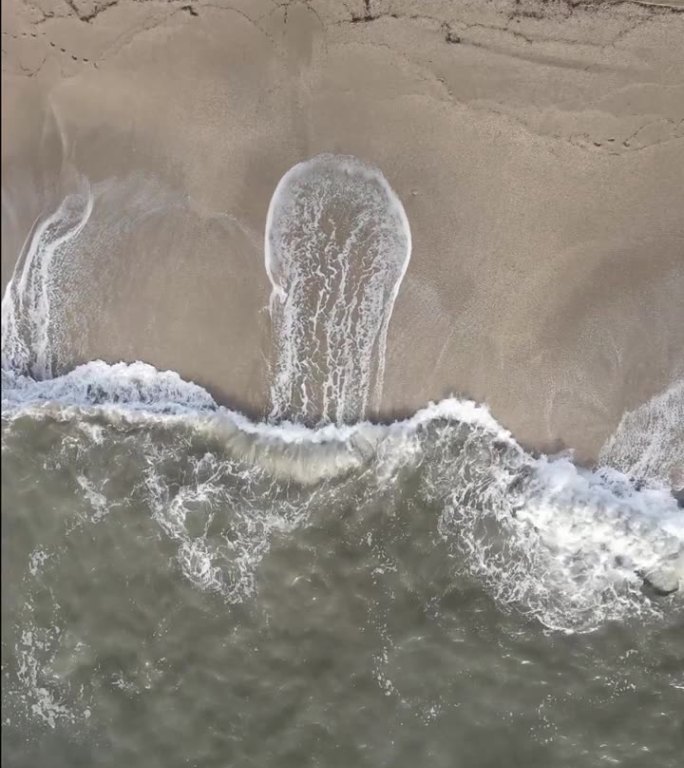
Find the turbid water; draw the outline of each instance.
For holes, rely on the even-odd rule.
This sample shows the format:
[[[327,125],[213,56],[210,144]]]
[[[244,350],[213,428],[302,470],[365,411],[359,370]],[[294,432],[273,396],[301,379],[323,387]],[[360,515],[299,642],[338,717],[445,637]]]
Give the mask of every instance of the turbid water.
[[[577,467],[570,456],[531,455],[479,404],[454,398],[427,406],[406,420],[381,425],[364,420],[364,412],[381,394],[383,344],[394,301],[410,256],[410,231],[401,205],[379,172],[349,158],[324,157],[288,173],[274,195],[266,233],[266,266],[273,284],[274,366],[272,418],[261,424],[220,406],[202,388],[142,363],[110,365],[96,360],[67,373],[59,369],[60,314],[70,301],[63,279],[98,196],[87,184],[35,227],[3,300],[2,564],[3,759],[11,766],[555,766],[677,766],[684,751],[684,607],[682,593],[684,514],[675,494],[684,451],[681,384],[625,418],[593,470]],[[366,197],[361,213],[353,208],[356,185]]]

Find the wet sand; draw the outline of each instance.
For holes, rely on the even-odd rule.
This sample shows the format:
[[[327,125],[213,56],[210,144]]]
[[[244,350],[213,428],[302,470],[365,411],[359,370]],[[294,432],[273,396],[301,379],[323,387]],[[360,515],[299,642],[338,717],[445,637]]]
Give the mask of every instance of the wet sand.
[[[573,447],[581,460],[592,460],[625,411],[633,409],[684,375],[684,72],[684,3],[402,2],[316,0],[278,4],[269,0],[173,2],[11,0],[3,5],[2,200],[3,288],[34,218],[55,206],[81,174],[111,190],[100,214],[113,236],[91,239],[73,278],[65,275],[64,289],[74,289],[64,320],[75,332],[63,366],[98,357],[111,361],[141,359],[203,384],[221,400],[259,417],[268,410],[269,319],[266,310],[270,287],[263,267],[263,230],[270,197],[280,178],[293,164],[323,151],[353,154],[379,167],[404,203],[413,234],[413,253],[390,323],[382,417],[404,414],[453,392],[487,402],[496,418],[527,445],[543,450]],[[138,226],[120,228],[121,210]]]

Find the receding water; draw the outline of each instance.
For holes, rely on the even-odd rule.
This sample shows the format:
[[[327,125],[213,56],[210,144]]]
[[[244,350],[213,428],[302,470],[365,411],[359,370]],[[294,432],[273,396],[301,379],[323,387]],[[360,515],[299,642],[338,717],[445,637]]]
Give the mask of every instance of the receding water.
[[[411,255],[411,234],[404,208],[380,171],[350,156],[321,155],[293,167],[280,181],[270,202],[265,233],[265,266],[273,287],[270,305],[275,340],[276,356],[271,393],[274,418],[294,418],[307,423],[357,421],[371,406],[378,408],[382,392],[387,334],[394,303]]]

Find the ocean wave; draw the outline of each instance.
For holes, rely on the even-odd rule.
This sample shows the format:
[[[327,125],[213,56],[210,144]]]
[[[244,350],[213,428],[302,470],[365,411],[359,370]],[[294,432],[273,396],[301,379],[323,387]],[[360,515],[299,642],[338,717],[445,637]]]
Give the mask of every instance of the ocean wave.
[[[451,553],[455,572],[467,573],[485,587],[500,606],[528,613],[550,629],[587,632],[610,620],[658,615],[673,599],[684,578],[684,514],[670,490],[661,484],[636,483],[625,473],[605,467],[593,472],[576,466],[568,456],[538,457],[526,452],[480,403],[452,398],[430,405],[404,420],[386,424],[363,422],[354,425],[310,427],[298,424],[257,422],[219,405],[201,387],[143,363],[110,365],[97,360],[53,380],[40,381],[4,371],[2,413],[7,428],[22,418],[49,418],[81,424],[98,420],[92,441],[112,440],[117,431],[133,429],[145,435],[138,461],[145,466],[146,499],[154,519],[178,547],[178,559],[185,574],[196,586],[222,594],[228,602],[240,602],[255,592],[255,575],[275,534],[291,533],[306,523],[317,504],[334,509],[344,495],[339,483],[363,484],[368,503],[387,487],[401,486],[406,472],[419,478],[413,486],[428,515],[434,509],[435,525]],[[165,465],[176,466],[186,433],[204,447],[184,457],[183,484],[166,475]],[[643,585],[673,596],[655,598]],[[166,430],[167,441],[154,438],[157,429]],[[105,502],[98,496],[99,515]],[[212,525],[220,533],[208,536]]]

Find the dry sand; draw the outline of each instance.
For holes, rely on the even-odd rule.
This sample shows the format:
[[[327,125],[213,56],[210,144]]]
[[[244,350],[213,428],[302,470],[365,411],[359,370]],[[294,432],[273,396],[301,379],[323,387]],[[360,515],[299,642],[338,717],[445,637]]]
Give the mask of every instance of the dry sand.
[[[592,459],[625,410],[635,408],[684,374],[684,3],[511,0],[311,0],[303,3],[266,0],[148,0],[9,0],[3,3],[2,200],[3,287],[34,218],[58,202],[79,172],[106,189],[104,238],[93,237],[74,275],[68,314],[75,329],[64,366],[88,359],[142,359],[203,384],[224,401],[260,416],[268,401],[269,322],[265,311],[270,287],[263,268],[263,230],[269,199],[278,180],[294,163],[323,151],[351,153],[380,167],[405,205],[413,233],[413,254],[391,321],[382,415],[404,413],[453,392],[488,402],[495,416],[523,442],[539,449],[573,446],[581,459]],[[135,225],[121,230],[121,210]]]

